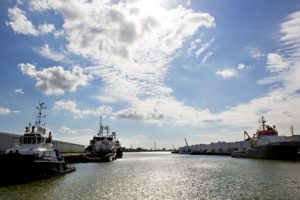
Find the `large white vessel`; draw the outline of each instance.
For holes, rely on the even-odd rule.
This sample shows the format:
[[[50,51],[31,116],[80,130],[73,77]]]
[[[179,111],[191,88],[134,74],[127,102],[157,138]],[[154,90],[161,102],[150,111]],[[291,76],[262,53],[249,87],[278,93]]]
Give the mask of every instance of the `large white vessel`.
[[[122,148],[120,143],[116,138],[116,133],[114,132],[113,131],[111,135],[110,132],[110,127],[108,126],[103,126],[102,123],[102,117],[100,116],[99,132],[98,132],[96,136],[95,135],[91,141],[90,139],[90,145],[86,148],[87,152],[85,156],[86,158],[91,160],[92,161],[100,161],[98,162],[105,161],[109,161],[113,160],[117,158],[121,158],[122,156]]]
[[[38,113],[37,113],[35,125],[30,124],[25,128],[25,132],[20,138],[19,144],[10,149],[6,150],[4,154],[1,154],[0,159],[1,163],[0,168],[1,183],[9,183],[29,181],[34,179],[38,179],[47,177],[68,172],[76,170],[75,168],[69,164],[65,162],[63,158],[60,154],[58,150],[54,148],[51,132],[46,133],[46,129],[40,119],[47,117],[41,113],[45,108],[44,103],[40,103],[37,108]]]

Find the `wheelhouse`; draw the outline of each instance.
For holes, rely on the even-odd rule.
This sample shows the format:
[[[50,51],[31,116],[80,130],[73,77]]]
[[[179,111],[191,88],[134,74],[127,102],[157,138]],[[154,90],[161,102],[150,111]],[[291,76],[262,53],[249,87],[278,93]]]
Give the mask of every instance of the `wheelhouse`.
[[[25,135],[20,137],[20,144],[45,144],[46,142],[46,138],[41,136],[40,134],[25,134]]]

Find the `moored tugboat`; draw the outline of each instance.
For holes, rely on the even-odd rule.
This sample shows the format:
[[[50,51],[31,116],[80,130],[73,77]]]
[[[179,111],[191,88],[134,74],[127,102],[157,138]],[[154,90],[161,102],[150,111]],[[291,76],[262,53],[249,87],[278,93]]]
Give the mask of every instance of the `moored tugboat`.
[[[36,121],[34,126],[29,125],[25,130],[25,132],[20,138],[19,144],[10,149],[6,150],[5,153],[0,155],[0,184],[11,184],[16,183],[27,182],[33,180],[40,179],[70,172],[75,170],[75,167],[65,162],[63,157],[62,157],[57,149],[54,148],[51,131],[46,136],[46,130],[43,126],[45,125],[40,121],[47,116],[42,115],[42,110],[46,109],[44,103],[40,103],[38,107],[37,106],[38,113],[36,117]]]
[[[116,138],[116,133],[114,132],[113,131],[111,135],[110,133],[109,126],[103,126],[102,123],[102,117],[100,116],[99,132],[98,132],[96,136],[95,135],[91,141],[90,139],[90,145],[86,148],[86,152],[85,157],[88,161],[93,162],[108,162],[114,160],[118,158],[122,158],[123,153],[122,152],[122,148],[120,143]],[[106,131],[106,134],[103,132]]]
[[[246,140],[250,141],[250,148],[242,150],[234,151],[231,154],[232,157],[247,158],[271,159],[289,160],[296,159],[299,157],[298,152],[300,148],[300,135],[284,136],[278,136],[278,132],[275,126],[272,127],[266,124],[266,121],[263,116],[260,121],[261,126],[253,136],[254,137],[250,137],[246,131],[244,132],[244,136],[248,136]]]

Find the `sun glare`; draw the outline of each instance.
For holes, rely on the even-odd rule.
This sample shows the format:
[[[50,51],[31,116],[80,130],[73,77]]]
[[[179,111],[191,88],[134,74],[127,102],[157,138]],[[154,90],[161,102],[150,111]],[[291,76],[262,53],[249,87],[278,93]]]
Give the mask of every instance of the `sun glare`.
[[[167,9],[169,0],[143,0],[145,1],[140,1],[138,4],[139,8],[144,12],[148,13],[152,15],[158,15],[162,14],[163,11]]]

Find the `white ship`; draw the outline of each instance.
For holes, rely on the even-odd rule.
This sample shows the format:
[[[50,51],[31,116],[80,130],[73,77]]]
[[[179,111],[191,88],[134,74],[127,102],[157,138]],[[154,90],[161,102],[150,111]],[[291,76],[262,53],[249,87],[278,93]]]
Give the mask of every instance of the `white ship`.
[[[102,117],[100,116],[99,132],[98,132],[96,136],[95,135],[91,141],[90,139],[90,145],[86,148],[87,152],[85,156],[85,157],[91,161],[99,162],[104,161],[109,161],[113,160],[117,158],[121,158],[122,156],[122,148],[120,143],[116,138],[116,133],[114,132],[113,131],[111,135],[110,132],[110,127],[108,126],[103,126],[102,123]]]

